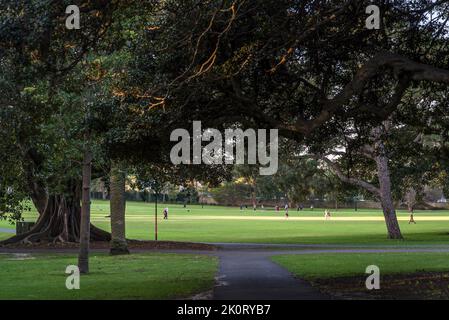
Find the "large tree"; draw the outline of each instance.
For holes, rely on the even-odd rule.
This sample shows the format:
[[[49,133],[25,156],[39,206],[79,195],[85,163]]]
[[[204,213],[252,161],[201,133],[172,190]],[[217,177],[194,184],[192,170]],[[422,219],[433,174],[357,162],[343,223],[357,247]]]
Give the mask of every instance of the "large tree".
[[[152,118],[163,117],[181,127],[188,128],[193,120],[202,120],[205,125],[216,128],[239,127],[276,128],[286,138],[312,148],[333,137],[335,127],[356,124],[366,132],[375,132],[401,104],[408,95],[419,97],[430,91],[445,92],[449,83],[447,30],[449,3],[425,1],[411,3],[407,1],[384,2],[380,5],[382,22],[380,30],[366,29],[366,6],[373,4],[369,1],[296,1],[292,0],[254,1],[218,1],[164,1],[160,16],[142,37],[135,51],[134,78],[130,80],[127,98],[133,101],[149,123]],[[401,237],[391,199],[388,160],[384,155],[382,141],[377,139],[377,170],[383,178],[380,186],[390,239]]]
[[[104,35],[118,6],[119,1],[78,1],[82,17],[82,28],[78,30],[67,30],[65,24],[68,1],[11,1],[3,0],[0,15],[0,80],[2,123],[7,126],[2,132],[1,146],[5,160],[9,163],[15,162],[16,173],[4,167],[0,175],[10,182],[12,173],[19,182],[12,184],[15,194],[20,194],[31,199],[38,212],[37,222],[30,232],[7,239],[5,243],[20,241],[78,241],[80,236],[81,194],[81,169],[84,132],[90,125],[91,117],[86,117],[86,101],[83,96],[86,86],[90,84],[91,70],[84,70],[82,66],[92,66],[89,62],[85,63],[84,59]],[[90,230],[92,240],[108,240],[109,234],[92,226]],[[3,211],[2,215],[9,214]]]

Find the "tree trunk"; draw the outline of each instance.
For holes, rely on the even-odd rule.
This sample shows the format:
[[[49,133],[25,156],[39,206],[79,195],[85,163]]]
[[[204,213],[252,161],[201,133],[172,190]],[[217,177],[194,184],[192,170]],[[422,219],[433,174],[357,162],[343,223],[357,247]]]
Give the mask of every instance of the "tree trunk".
[[[84,274],[89,273],[89,254],[90,232],[90,195],[91,175],[92,157],[92,153],[89,147],[90,146],[86,146],[83,159],[82,178],[82,200],[81,217],[80,240],[80,247],[78,261],[78,265],[80,273]]]
[[[387,228],[388,234],[389,239],[403,239],[400,229],[396,214],[391,192],[391,184],[389,168],[388,163],[388,159],[385,155],[383,148],[383,143],[379,143],[380,154],[375,158],[377,166],[377,172],[379,181],[380,189],[380,198]]]
[[[0,244],[26,243],[47,242],[79,242],[80,230],[81,206],[80,207],[81,193],[80,184],[76,181],[67,182],[68,188],[64,194],[45,196],[45,204],[34,226],[29,232],[14,236],[1,242]],[[90,230],[91,235],[90,238],[94,241],[110,241],[110,234],[91,225]]]
[[[36,174],[37,169],[36,168],[42,165],[42,157],[40,157],[38,152],[34,148],[30,148],[25,152],[24,156],[25,160],[23,168],[24,169],[27,185],[29,195],[39,215],[42,215],[46,209],[47,204],[49,200],[48,192],[44,182],[38,178],[38,174]]]
[[[117,162],[113,161],[111,166],[110,183],[110,201],[111,223],[111,244],[110,253],[114,255],[129,254],[129,251],[127,246],[125,228],[125,210],[126,206],[125,191],[125,181],[126,177],[125,172],[121,170],[120,166]]]
[[[27,179],[28,183],[28,188],[30,192],[30,197],[39,215],[43,214],[46,208],[49,198],[47,191],[44,185],[44,184],[39,181],[32,181],[35,179]]]
[[[101,185],[102,199],[105,200],[109,199],[108,198],[108,192],[107,187],[106,187],[104,182],[102,180]]]
[[[257,193],[256,184],[254,180],[253,183],[251,185],[251,197],[253,208],[256,208],[257,206],[257,196],[256,191]]]
[[[413,214],[416,203],[417,192],[412,188],[408,188],[405,195],[405,201],[407,205],[408,211]]]
[[[32,148],[25,155],[28,160],[27,165],[24,166],[29,194],[32,201],[37,210],[39,215],[36,223],[31,230],[23,234],[17,235],[3,241],[0,241],[0,245],[19,243],[54,242],[79,242],[80,238],[80,231],[81,209],[80,203],[81,199],[81,190],[79,181],[74,179],[67,181],[65,190],[59,194],[49,194],[44,182],[37,178],[36,167],[39,164],[38,157]],[[90,225],[90,238],[94,241],[110,241],[110,233]]]

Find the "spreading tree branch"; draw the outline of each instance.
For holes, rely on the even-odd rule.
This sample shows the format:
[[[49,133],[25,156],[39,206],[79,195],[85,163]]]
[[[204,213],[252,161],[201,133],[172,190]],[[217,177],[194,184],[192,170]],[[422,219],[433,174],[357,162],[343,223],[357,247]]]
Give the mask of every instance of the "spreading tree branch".
[[[318,158],[325,162],[328,167],[336,174],[341,181],[357,186],[361,187],[370,192],[374,195],[376,196],[380,196],[380,189],[377,187],[367,182],[357,178],[350,177],[344,174],[338,164],[332,161],[326,157],[323,156]]]

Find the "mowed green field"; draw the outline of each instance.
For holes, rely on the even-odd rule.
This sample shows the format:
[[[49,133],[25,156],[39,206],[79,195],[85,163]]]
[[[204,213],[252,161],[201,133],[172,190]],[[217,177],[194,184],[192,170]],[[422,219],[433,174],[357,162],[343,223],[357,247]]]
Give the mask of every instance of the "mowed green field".
[[[66,285],[68,274],[64,274],[68,265],[77,265],[77,257],[64,254],[47,255],[37,254],[0,254],[1,280],[0,300],[22,299],[31,300],[62,299],[159,299],[188,298],[193,295],[210,290],[213,286],[218,264],[217,258],[204,255],[164,254],[136,254],[124,256],[90,255],[90,273],[81,277],[80,284],[80,290],[67,290]]]
[[[159,204],[158,211],[158,220],[159,240],[206,242],[224,242],[298,244],[359,244],[406,245],[429,244],[449,244],[449,211],[417,211],[415,215],[416,225],[408,225],[408,213],[404,211],[397,211],[401,228],[406,241],[392,241],[386,239],[386,229],[381,210],[360,210],[356,211],[349,209],[332,210],[332,219],[326,222],[323,216],[324,209],[306,210],[302,211],[290,210],[290,218],[286,220],[283,210],[277,212],[272,209],[259,210],[233,208],[229,207],[190,205],[185,208],[180,205],[166,204]],[[127,202],[127,238],[150,240],[154,239],[154,204],[139,202]],[[106,230],[110,231],[109,206],[109,201],[94,200],[92,204],[92,222],[97,226]],[[162,220],[162,210],[166,205],[169,209],[169,220]],[[31,221],[37,218],[35,213],[26,213],[25,220]],[[0,228],[15,228],[5,221],[0,221]],[[9,236],[0,232],[0,239]]]
[[[273,256],[272,260],[283,266],[298,277],[309,280],[333,278],[365,275],[367,266],[374,265],[380,268],[382,274],[408,273],[423,272],[440,272],[449,270],[449,253],[398,253],[327,253],[315,254],[293,255],[283,255]]]
[[[10,234],[6,233],[1,233],[0,231],[0,241],[6,239],[10,236],[11,236]]]

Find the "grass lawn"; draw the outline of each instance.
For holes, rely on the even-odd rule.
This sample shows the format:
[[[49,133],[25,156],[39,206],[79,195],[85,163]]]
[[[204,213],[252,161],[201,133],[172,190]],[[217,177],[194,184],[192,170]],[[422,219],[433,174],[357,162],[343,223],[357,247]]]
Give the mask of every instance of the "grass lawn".
[[[11,234],[5,233],[0,233],[0,241],[8,238],[11,237]]]
[[[68,265],[76,265],[77,259],[72,255],[35,255],[23,257],[6,254],[0,254],[0,276],[1,282],[0,299],[123,299],[166,299],[182,297],[186,297],[209,290],[213,285],[218,263],[215,257],[199,255],[175,254],[136,254],[125,256],[91,255],[90,264],[91,271],[89,275],[81,276],[80,290],[67,290],[65,286],[66,277],[65,270]]]
[[[290,220],[285,220],[283,212],[276,212],[272,210],[259,210],[255,212],[251,209],[242,210],[230,207],[190,205],[185,209],[181,205],[159,204],[159,240],[206,242],[239,242],[272,243],[361,244],[404,245],[427,244],[449,244],[449,211],[419,211],[415,212],[416,225],[408,225],[407,220],[408,214],[403,211],[398,211],[401,228],[406,241],[392,241],[386,239],[386,229],[381,210],[363,210],[342,209],[334,212],[331,221],[324,221],[322,209],[298,211],[290,210]],[[127,202],[127,237],[136,239],[153,240],[154,220],[154,204],[139,202]],[[94,200],[92,204],[92,220],[95,225],[106,230],[110,230],[109,207],[109,201]],[[162,210],[166,205],[169,209],[169,221],[162,220]],[[24,218],[31,221],[36,219],[36,213],[27,213]],[[15,228],[5,221],[0,221],[0,228]]]
[[[281,265],[297,276],[308,280],[332,278],[355,276],[368,276],[365,272],[367,266],[371,265],[375,265],[379,267],[381,275],[400,273],[431,272],[449,271],[449,253],[353,253],[329,254],[325,254],[287,255],[272,256],[272,260]]]

